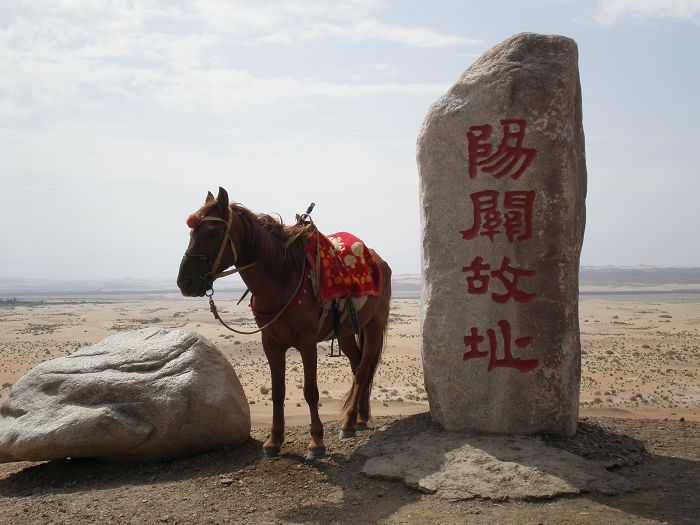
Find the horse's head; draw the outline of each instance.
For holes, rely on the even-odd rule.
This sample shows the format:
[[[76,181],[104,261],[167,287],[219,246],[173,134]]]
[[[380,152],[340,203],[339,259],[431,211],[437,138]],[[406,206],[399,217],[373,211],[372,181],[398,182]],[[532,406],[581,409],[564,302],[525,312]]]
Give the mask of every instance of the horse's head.
[[[232,236],[231,228],[233,221],[233,213],[229,206],[229,198],[226,190],[220,187],[217,199],[209,191],[204,205],[195,213],[188,217],[187,224],[190,228],[190,240],[181,263],[177,280],[177,285],[184,296],[203,296],[212,288],[212,284],[218,272],[236,263],[237,254]]]

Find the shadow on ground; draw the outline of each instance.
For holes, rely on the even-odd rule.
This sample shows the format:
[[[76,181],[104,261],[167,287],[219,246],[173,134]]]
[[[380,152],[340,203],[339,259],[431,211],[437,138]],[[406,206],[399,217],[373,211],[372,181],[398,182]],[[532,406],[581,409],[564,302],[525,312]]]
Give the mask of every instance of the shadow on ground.
[[[372,476],[400,480],[410,487],[452,501],[466,500],[529,501],[579,495],[602,505],[618,509],[630,515],[674,523],[692,523],[700,514],[700,504],[696,495],[700,492],[700,443],[697,423],[648,421],[638,424],[644,431],[643,439],[656,443],[668,442],[670,436],[686,443],[676,442],[681,454],[691,457],[671,457],[649,452],[641,440],[624,427],[631,422],[591,418],[581,421],[576,435],[568,439],[515,436],[490,436],[448,433],[430,421],[429,414],[420,414],[395,421],[374,434],[358,451],[358,455],[368,457],[362,471]],[[653,440],[654,430],[660,439]]]
[[[365,458],[355,453],[357,447],[371,437],[373,431],[361,432],[354,439],[342,440],[338,438],[341,422],[332,420],[325,425],[326,436],[325,440],[329,453],[326,459],[314,462],[304,460],[306,439],[302,437],[298,443],[285,445],[286,452],[276,461],[261,462],[261,468],[278,470],[294,463],[299,464],[288,479],[287,490],[294,492],[301,485],[315,486],[317,493],[301,492],[296,504],[276,514],[276,519],[292,523],[353,523],[362,524],[383,522],[400,509],[419,500],[421,495],[408,487],[390,480],[374,479],[360,474]]]
[[[423,494],[431,489],[362,474],[369,449],[385,447],[389,458],[424,440],[423,448],[410,449],[416,458],[436,457],[431,471],[406,470],[420,480],[435,473],[451,462],[462,445],[449,447],[449,436],[433,425],[425,414],[401,418],[377,418],[377,429],[343,441],[337,438],[341,422],[326,423],[328,458],[310,463],[304,459],[309,436],[307,427],[289,427],[283,454],[276,460],[261,459],[262,431],[253,431],[254,438],[241,446],[220,449],[188,458],[145,464],[107,463],[88,459],[0,465],[0,499],[3,503],[3,519],[10,523],[53,522],[81,525],[97,522],[170,523],[340,523],[435,522],[449,525],[474,522],[499,524],[540,522],[597,524],[654,520],[675,524],[696,523],[700,508],[697,496],[700,490],[700,423],[618,420],[592,417],[582,422],[579,434],[570,440],[540,439],[538,448],[575,463],[589,462],[635,490],[606,493],[587,487],[575,486],[579,477],[568,474],[566,462],[557,470],[541,457],[526,457],[515,465],[518,476],[537,469],[577,489],[579,494],[543,502],[539,499],[497,500],[459,492],[448,502],[443,496]],[[479,436],[463,437],[471,446],[503,463],[523,456],[525,437],[509,436],[497,447]],[[497,470],[498,463],[481,464],[506,488],[513,469]],[[453,487],[470,477],[461,475],[447,479]],[[436,438],[425,441],[425,434]]]
[[[227,473],[242,468],[256,461],[261,449],[261,444],[250,438],[246,443],[236,447],[223,447],[209,452],[188,457],[156,462],[142,463],[132,463],[110,462],[92,459],[74,459],[56,460],[40,463],[21,463],[0,465],[0,468],[15,468],[19,470],[0,479],[0,496],[11,497],[21,497],[37,495],[66,494],[87,490],[99,490],[112,489],[125,486],[154,485]]]
[[[700,423],[675,420],[628,420],[613,418],[595,418],[595,424],[644,441],[649,452],[640,464],[621,468],[616,471],[638,486],[634,493],[612,497],[592,493],[589,498],[600,504],[618,509],[630,515],[676,524],[698,523],[700,519],[700,450]]]

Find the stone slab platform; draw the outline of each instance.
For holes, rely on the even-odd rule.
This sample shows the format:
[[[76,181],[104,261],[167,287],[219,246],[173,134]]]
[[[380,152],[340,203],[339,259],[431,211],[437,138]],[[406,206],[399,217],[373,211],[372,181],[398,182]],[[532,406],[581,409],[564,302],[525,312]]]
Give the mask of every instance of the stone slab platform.
[[[447,432],[431,422],[428,414],[420,414],[379,429],[358,452],[368,458],[362,471],[370,476],[398,479],[418,490],[451,500],[463,500],[477,498],[496,500],[519,500],[546,499],[589,492],[611,495],[635,490],[634,486],[624,477],[614,472],[615,467],[636,464],[642,461],[645,453],[643,445],[632,438],[615,434],[593,425],[582,424],[576,436],[567,440],[557,440],[534,436],[473,435]]]

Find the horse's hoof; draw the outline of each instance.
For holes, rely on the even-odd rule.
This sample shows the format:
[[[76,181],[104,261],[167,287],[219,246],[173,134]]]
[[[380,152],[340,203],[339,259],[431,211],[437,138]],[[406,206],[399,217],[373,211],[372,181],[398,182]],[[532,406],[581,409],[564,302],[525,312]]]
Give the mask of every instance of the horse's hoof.
[[[263,447],[263,456],[268,459],[272,459],[277,457],[279,455],[280,449],[281,448],[275,447]]]
[[[365,423],[357,423],[356,426],[356,430],[359,431],[365,431],[370,430],[370,427]]]
[[[326,454],[326,447],[320,447],[318,448],[308,448],[306,458],[308,460],[318,460],[324,458]]]
[[[339,435],[340,439],[345,439],[352,438],[356,436],[356,430],[352,429],[348,430],[341,430]]]

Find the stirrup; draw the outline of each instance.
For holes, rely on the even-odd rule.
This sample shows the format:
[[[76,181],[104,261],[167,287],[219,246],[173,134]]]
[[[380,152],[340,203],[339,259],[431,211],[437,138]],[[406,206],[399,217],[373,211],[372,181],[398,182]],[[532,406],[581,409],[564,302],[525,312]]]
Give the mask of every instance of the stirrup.
[[[331,345],[330,354],[327,354],[327,357],[340,357],[343,355],[339,347],[338,350],[337,356],[334,352],[334,346],[335,338],[334,338],[332,339],[331,340]]]

